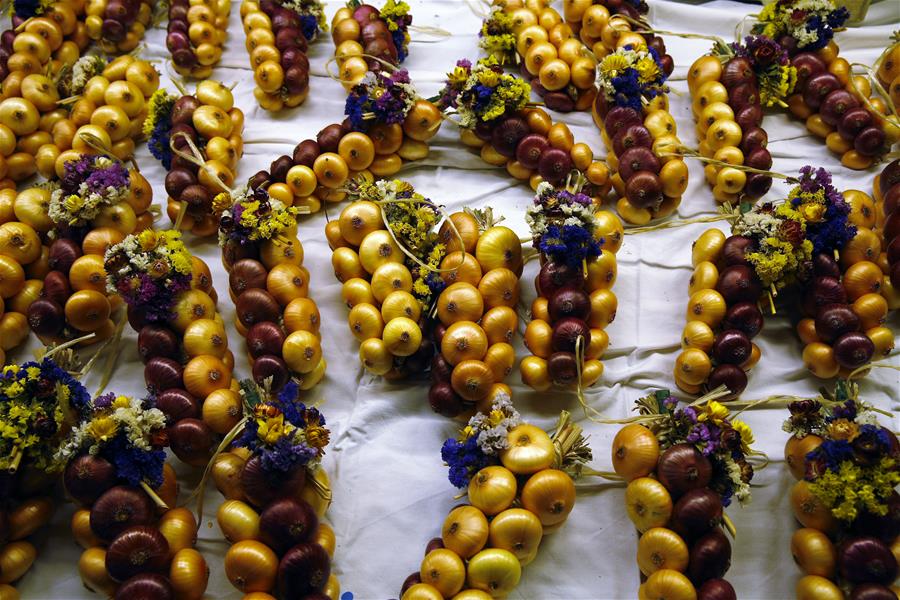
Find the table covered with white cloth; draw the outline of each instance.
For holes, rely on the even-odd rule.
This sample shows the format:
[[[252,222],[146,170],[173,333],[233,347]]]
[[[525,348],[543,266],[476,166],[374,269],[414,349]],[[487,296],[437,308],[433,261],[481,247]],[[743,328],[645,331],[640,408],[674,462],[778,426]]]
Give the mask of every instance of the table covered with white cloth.
[[[326,378],[304,398],[325,412],[333,436],[324,463],[332,481],[333,503],[327,516],[338,537],[333,570],[354,598],[396,598],[406,576],[419,568],[426,542],[438,534],[447,511],[458,502],[439,452],[444,439],[456,435],[460,423],[433,413],[427,402],[427,377],[392,383],[366,373],[357,357],[358,343],[350,334],[324,233],[324,212],[303,218],[299,231],[311,277],[310,293],[321,310],[324,353],[328,364]],[[601,381],[585,393],[588,404],[608,418],[623,418],[631,414],[635,400],[658,388],[674,388],[672,369],[679,347],[691,267],[691,243],[708,225],[699,224],[626,237],[618,256],[618,316],[608,329],[610,344]],[[623,487],[597,481],[579,481],[577,505],[563,528],[543,540],[537,559],[525,568],[521,582],[510,598],[559,599],[636,598],[640,576],[635,560],[637,536],[625,512]],[[799,573],[790,556],[789,541],[795,526],[787,495],[793,480],[783,461],[785,409],[759,408],[741,415],[753,427],[757,448],[768,454],[772,462],[755,475],[752,503],[727,509],[737,529],[729,578],[742,599],[790,598]],[[346,91],[325,72],[334,47],[328,34],[310,45],[311,93],[303,106],[272,115],[257,106],[239,14],[239,1],[234,2],[225,52],[212,77],[235,86],[236,105],[246,113],[244,157],[239,164],[239,178],[244,180],[327,125],[342,120]],[[406,165],[397,176],[449,211],[489,206],[522,236],[527,235],[524,214],[533,192],[499,168],[491,167],[460,143],[456,125],[446,121],[425,160]],[[464,0],[409,0],[415,24],[442,28],[451,34],[448,38],[413,32],[410,54],[404,65],[423,98],[433,96],[458,58],[478,59],[479,19]],[[81,585],[76,565],[81,551],[68,528],[74,504],[60,506],[51,525],[37,537],[38,561],[17,586],[23,598],[96,598]],[[781,394],[813,396],[823,382],[812,377],[800,361],[801,346],[787,318],[769,318],[757,341],[763,357],[750,376],[746,400]],[[806,163],[830,169],[837,189],[859,189],[871,194],[876,169],[851,171],[797,120],[780,111],[769,111],[764,122],[776,171],[793,175]],[[526,420],[550,429],[562,409],[569,409],[590,437],[596,470],[611,470],[610,444],[619,427],[587,421],[572,392],[536,393],[522,384],[517,369],[509,378],[517,408]],[[649,20],[657,29],[718,35],[732,40],[737,23],[760,7],[722,0],[699,5],[650,0]],[[872,5],[864,25],[838,33],[835,39],[848,61],[873,64],[900,20],[900,1],[886,0]],[[683,142],[696,145],[685,73],[692,62],[709,49],[710,41],[666,36],[666,45],[675,62],[670,103]],[[207,598],[240,598],[224,575],[223,558],[228,546],[215,522],[215,512],[222,499],[210,483],[198,546],[211,568]],[[242,340],[233,326],[234,307],[227,294],[228,280],[214,239],[203,240],[187,234],[188,247],[211,266],[239,377],[250,376]],[[135,333],[127,327],[110,391],[139,396],[145,393]],[[717,210],[700,162],[689,160],[690,184],[675,218],[691,218]],[[895,370],[877,369],[860,385],[864,399],[883,409],[900,410],[900,378]],[[588,112],[552,115],[570,126],[577,141],[589,144],[598,158],[607,152]],[[164,24],[148,31],[142,56],[155,61],[171,91]],[[142,146],[136,160],[154,188],[154,202],[164,207],[163,168]],[[521,281],[525,307],[533,300],[537,262],[528,263]],[[181,498],[185,501],[201,474],[180,464]],[[768,197],[784,198],[789,185],[777,179]],[[329,0],[325,11],[329,20],[341,3]],[[100,375],[95,372],[87,377],[88,389],[96,389]],[[9,357],[23,361],[36,342]],[[519,358],[527,354],[520,338],[514,342]],[[336,217],[341,205],[329,205],[329,217]],[[900,319],[893,314],[888,325],[898,330]],[[170,227],[165,216],[156,226]]]

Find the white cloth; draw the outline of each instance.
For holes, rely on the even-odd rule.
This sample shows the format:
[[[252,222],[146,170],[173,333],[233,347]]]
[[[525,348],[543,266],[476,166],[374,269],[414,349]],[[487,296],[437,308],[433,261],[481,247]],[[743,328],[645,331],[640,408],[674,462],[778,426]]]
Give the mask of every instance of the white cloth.
[[[405,576],[418,569],[426,542],[438,534],[447,511],[458,502],[438,453],[444,439],[455,434],[458,424],[430,411],[425,380],[392,384],[364,373],[357,358],[358,343],[349,334],[323,231],[324,213],[305,218],[299,229],[312,279],[310,290],[322,313],[323,345],[329,368],[325,379],[308,395],[308,402],[320,402],[334,436],[325,461],[335,497],[328,515],[338,538],[333,568],[345,590],[359,598],[397,597]],[[627,237],[618,255],[618,317],[609,328],[610,345],[601,382],[586,394],[590,403],[607,417],[628,417],[635,399],[655,388],[675,386],[671,374],[684,321],[692,242],[706,227],[698,225]],[[580,484],[577,504],[565,527],[544,540],[537,559],[525,568],[520,585],[509,597],[541,599],[635,598],[640,575],[635,562],[636,534],[625,513],[622,488],[586,481]],[[754,478],[752,505],[728,509],[738,531],[728,578],[743,598],[791,598],[799,572],[790,559],[789,540],[795,525],[786,494],[793,481],[783,464],[785,410],[752,410],[743,415],[754,429],[757,448],[768,453],[773,463]],[[341,121],[346,92],[324,72],[334,47],[328,34],[310,47],[312,93],[304,106],[273,115],[257,107],[239,15],[239,1],[234,1],[226,50],[213,76],[226,83],[236,82],[236,103],[246,114],[245,149],[238,180],[244,180],[326,125]],[[530,190],[462,146],[453,123],[445,123],[426,160],[404,168],[399,175],[427,196],[453,210],[489,205],[521,234],[525,234],[524,211],[532,196]],[[478,58],[477,35],[481,23],[462,0],[410,0],[415,23],[448,29],[453,37],[437,40],[415,32],[406,66],[423,97],[433,95],[457,58]],[[73,504],[61,505],[50,528],[38,536],[38,561],[18,585],[23,598],[92,598],[80,583],[76,567],[80,551],[68,530]],[[822,383],[810,376],[800,361],[801,346],[786,318],[769,318],[758,339],[763,358],[751,375],[745,399],[781,394],[813,395]],[[810,163],[831,169],[838,189],[856,188],[871,193],[874,171],[850,171],[797,121],[778,112],[764,117],[776,171],[789,174]],[[659,29],[716,34],[731,40],[736,23],[759,7],[722,0],[699,6],[651,0],[650,22]],[[873,4],[865,26],[837,34],[837,42],[847,60],[871,64],[884,49],[900,15],[897,0]],[[665,40],[675,62],[670,106],[685,144],[696,146],[685,75],[690,64],[710,47],[710,42],[669,37]],[[227,547],[214,520],[221,496],[210,486],[198,547],[211,567],[208,598],[240,598],[225,577],[222,560]],[[549,428],[564,407],[583,417],[573,393],[537,394],[523,386],[516,370],[509,378],[516,406],[527,420]],[[239,377],[249,376],[243,341],[231,325],[234,313],[216,243],[188,237],[189,247],[211,266]],[[144,391],[141,365],[135,349],[136,333],[127,328],[117,371],[108,389],[138,396]],[[684,218],[712,212],[715,204],[698,162],[689,160],[690,182],[678,215]],[[866,399],[885,409],[898,410],[898,372],[881,369],[860,385]],[[593,468],[611,470],[609,448],[618,427],[582,422],[594,451]],[[600,158],[607,153],[587,112],[553,116],[570,125],[577,141],[588,143]],[[163,170],[142,145],[137,160],[154,188],[156,204],[164,206]],[[144,57],[157,60],[161,71],[167,58],[164,25],[147,32]],[[180,465],[182,499],[195,486],[200,474]],[[536,264],[530,263],[522,280],[523,302],[531,303]],[[788,188],[776,180],[770,198],[783,197]],[[340,4],[329,0],[326,10],[329,20]],[[526,352],[520,338],[514,343],[520,359]],[[97,373],[88,378],[89,390],[97,389]],[[888,322],[899,330],[896,314]],[[158,226],[170,227],[165,216]],[[331,206],[332,218],[341,207]]]

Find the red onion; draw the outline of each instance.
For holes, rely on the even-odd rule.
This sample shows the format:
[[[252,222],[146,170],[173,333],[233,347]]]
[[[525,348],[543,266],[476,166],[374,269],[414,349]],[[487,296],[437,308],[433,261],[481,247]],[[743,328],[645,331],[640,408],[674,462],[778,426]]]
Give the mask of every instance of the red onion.
[[[852,588],[849,598],[849,600],[897,600],[897,596],[888,586],[870,583],[859,585]]]
[[[830,344],[834,342],[837,338],[846,333],[858,330],[860,323],[859,318],[849,305],[845,304],[830,304],[820,308],[815,319],[815,331],[817,336],[823,341]]]
[[[168,566],[169,548],[167,540],[157,528],[145,526],[135,526],[124,531],[113,540],[107,549],[106,558],[106,568],[111,578],[117,581],[124,581],[138,574],[148,572],[164,572]]]
[[[281,495],[292,495],[304,486],[306,479],[306,468],[294,468],[287,472],[277,470],[267,471],[263,466],[262,459],[258,456],[252,456],[245,464],[241,473],[241,481],[242,489],[249,502],[258,507],[262,507]]]
[[[314,536],[318,524],[318,520],[315,512],[307,501],[297,498],[282,498],[267,505],[260,514],[260,540],[272,548],[281,557],[287,550],[298,543],[310,541]]]
[[[458,416],[466,410],[466,404],[463,400],[453,389],[448,379],[447,381],[436,382],[429,388],[428,397],[428,401],[430,406],[435,413],[451,418]]]
[[[708,459],[699,452],[692,444],[680,443],[672,446],[664,451],[660,456],[657,468],[657,476],[659,480],[675,498],[690,490],[703,488],[709,484],[712,473],[712,466]]]
[[[749,359],[751,354],[751,343],[749,337],[742,331],[735,329],[730,329],[721,332],[716,336],[713,347],[713,355],[718,363],[725,364],[741,365]]]
[[[518,146],[520,141],[530,133],[530,129],[525,119],[519,116],[512,116],[504,119],[492,132],[491,144],[498,153],[508,158],[512,158],[516,156]]]
[[[318,144],[315,140],[308,139],[299,143],[295,148],[292,157],[294,165],[302,165],[312,167],[316,159],[322,152]]]
[[[436,549],[440,549],[444,548],[443,541],[441,537],[435,537],[430,540],[426,546],[425,551],[426,556],[432,551]]]
[[[697,589],[697,600],[737,600],[737,595],[732,585],[727,581],[723,579],[710,579]]]
[[[842,88],[840,81],[836,76],[830,73],[821,73],[810,78],[803,92],[803,98],[805,103],[813,110],[818,110],[824,100],[831,92]]]
[[[859,103],[851,93],[844,89],[836,89],[828,94],[823,101],[819,111],[820,116],[825,123],[831,126],[836,126],[848,111],[859,106]]]
[[[744,139],[746,139],[746,134],[756,130],[762,131],[765,136],[765,131],[760,128],[763,116],[762,108],[757,104],[746,106],[738,112],[735,118],[736,121],[744,133]],[[741,147],[744,151],[743,143]],[[761,145],[764,147],[765,143]]]
[[[564,287],[579,288],[583,286],[584,277],[582,268],[572,267],[564,263],[560,263],[552,261],[548,261],[542,265],[538,277],[538,283],[539,293],[544,296],[549,298],[558,290]]]
[[[271,391],[276,392],[280,391],[291,377],[287,366],[283,359],[278,356],[272,355],[263,355],[256,359],[252,366],[252,374],[254,379],[258,384],[263,385],[267,378],[271,378]]]
[[[674,504],[672,521],[674,530],[684,537],[686,541],[696,540],[710,531],[721,523],[723,518],[723,508],[719,495],[706,487],[690,490]]]
[[[245,258],[234,263],[229,274],[229,284],[231,289],[235,295],[239,295],[246,290],[256,288],[265,289],[268,272],[264,265],[255,259]]]
[[[312,592],[321,590],[327,582],[330,572],[330,560],[326,551],[318,544],[314,542],[306,542],[297,545],[290,549],[280,561],[278,571],[280,587],[286,599],[290,600],[299,599]]]
[[[166,576],[155,573],[141,573],[130,578],[116,589],[114,600],[175,600],[175,593],[169,580]]]
[[[248,328],[256,323],[266,321],[277,322],[281,316],[278,302],[269,292],[263,289],[254,288],[243,291],[238,297],[235,303],[236,314],[243,325]]]
[[[177,422],[168,429],[169,445],[175,455],[184,462],[192,466],[206,466],[216,446],[216,436],[205,422],[196,418],[185,418]]]
[[[741,368],[735,365],[727,364],[722,364],[715,367],[707,381],[706,386],[710,391],[724,384],[731,393],[729,397],[735,397],[741,394],[747,386],[747,375]]]
[[[831,255],[824,253],[819,253],[813,257],[813,265],[815,276],[825,276],[839,279],[841,275],[840,269],[837,263]],[[828,287],[832,285],[832,282],[827,282]],[[841,300],[835,300],[835,302],[839,302]]]
[[[82,454],[71,460],[66,466],[63,479],[66,490],[71,497],[85,506],[91,505],[106,491],[116,484],[116,470],[110,462],[99,456],[87,454]]]
[[[620,164],[622,163],[621,158],[627,150],[637,147],[651,148],[653,142],[653,138],[648,129],[644,126],[640,124],[633,124],[619,132],[613,139],[613,147],[616,155],[620,157]]]
[[[750,127],[743,130],[742,139],[740,145],[741,150],[748,156],[755,150],[766,149],[768,142],[768,136],[766,131],[760,127]],[[748,111],[758,108],[757,107],[747,107],[744,111]]]
[[[556,385],[563,386],[567,386],[576,383],[578,379],[577,361],[574,353],[568,352],[553,352],[548,359],[548,371],[551,379]]]
[[[642,146],[637,146],[624,150],[619,159],[619,173],[623,180],[627,182],[638,172],[645,171],[655,174],[659,173],[661,165],[659,159],[655,156],[650,148]],[[628,129],[623,134],[635,127],[633,126]]]
[[[874,344],[865,334],[858,332],[850,332],[842,335],[834,342],[833,347],[835,358],[839,365],[847,369],[855,369],[868,363],[871,359],[874,353]]]
[[[339,142],[342,137],[340,124],[331,124],[320,130],[316,137],[316,141],[322,153],[329,152],[337,152]]]
[[[433,383],[449,383],[451,376],[453,367],[448,363],[441,353],[436,353],[433,357],[431,363],[431,378]]]
[[[721,528],[717,527],[699,539],[691,546],[689,559],[688,574],[691,579],[696,585],[711,579],[721,578],[727,571],[730,565],[732,550],[730,542]]]
[[[90,519],[90,527],[94,534],[101,539],[107,541],[111,540],[130,527],[151,524],[155,518],[155,506],[148,496],[137,488],[126,486],[116,486],[105,491],[96,501],[91,508]]]
[[[721,77],[722,83],[729,89],[741,84],[755,82],[756,76],[749,59],[744,57],[734,57],[729,60],[723,65]]]
[[[741,331],[751,339],[757,335],[762,329],[764,324],[764,317],[756,304],[752,302],[743,302],[729,306],[722,324],[723,329],[735,329]]]
[[[581,338],[581,347],[584,351],[589,346],[591,337],[590,329],[586,322],[580,319],[568,317],[560,320],[554,324],[551,339],[551,346],[554,352],[567,352],[575,353],[579,338]]]
[[[181,364],[170,358],[158,357],[153,357],[146,363],[144,371],[144,377],[147,388],[151,393],[157,393],[172,388],[183,388],[183,381],[182,376],[183,372]]]
[[[615,106],[608,111],[604,119],[604,128],[607,134],[612,140],[620,131],[633,124],[643,124],[643,119],[637,111],[630,107]],[[603,94],[598,94],[599,98]]]
[[[185,390],[178,388],[171,388],[158,395],[156,399],[156,407],[166,415],[167,419],[167,424],[171,425],[183,419],[193,418],[195,419],[201,417],[201,407],[200,402]]]
[[[574,164],[568,152],[554,147],[547,147],[540,155],[538,167],[538,172],[543,179],[554,185],[558,185],[567,177],[574,167]]]
[[[871,583],[890,585],[896,578],[898,574],[898,566],[896,558],[889,547],[879,539],[872,537],[860,537],[847,540],[840,544],[838,550],[838,566],[841,576],[846,580],[854,584]]]
[[[65,238],[61,238],[56,240],[50,245],[49,250],[48,265],[51,270],[58,270],[65,274],[68,274],[73,263],[83,254],[79,245],[73,240]]]
[[[663,200],[662,187],[662,182],[657,174],[650,171],[643,170],[635,173],[626,181],[625,192],[626,196],[630,203],[637,208],[644,208],[654,210],[658,207]]]
[[[900,159],[894,159],[883,169],[879,181],[879,186],[883,193],[890,189],[896,184],[900,183]]]
[[[412,586],[417,584],[422,583],[420,572],[417,571],[410,574],[404,581],[401,587],[400,593],[401,597]]]
[[[589,317],[591,308],[589,295],[582,289],[572,288],[564,288],[555,292],[549,299],[548,308],[549,314],[552,322],[568,317],[585,320]]]
[[[857,106],[848,110],[842,115],[840,120],[837,124],[837,130],[841,137],[849,141],[854,139],[860,132],[871,124],[873,119],[871,113],[865,108]]]
[[[72,293],[72,290],[67,276],[61,271],[51,271],[44,276],[44,284],[40,294],[41,298],[45,298],[56,302],[63,306]]]
[[[46,337],[55,337],[62,333],[66,323],[64,308],[61,304],[53,300],[45,298],[38,298],[28,307],[27,314],[28,325],[36,335]]]
[[[517,147],[515,157],[525,167],[529,169],[536,169],[538,165],[541,153],[549,146],[549,142],[546,136],[536,133],[532,133],[522,138]]]
[[[748,176],[743,191],[745,196],[752,199],[759,198],[765,195],[771,187],[773,181],[771,176],[760,173],[753,173]]]
[[[874,126],[869,126],[859,132],[854,140],[854,148],[859,154],[870,157],[878,155],[884,150],[886,143],[886,134],[882,128]]]
[[[178,338],[175,333],[166,327],[159,325],[147,325],[140,329],[138,337],[138,352],[141,359],[145,364],[151,359],[157,357],[168,358],[177,356],[180,348],[180,343]]]
[[[720,274],[715,288],[723,297],[728,305],[743,302],[755,302],[761,294],[761,286],[753,270],[745,265],[736,264],[726,268]]]
[[[798,81],[797,88],[798,91],[803,89],[810,78],[821,73],[824,73],[826,69],[825,63],[815,53],[809,52],[806,52],[795,55],[792,59],[792,64],[797,70],[797,77]]]
[[[280,355],[286,337],[281,327],[276,323],[268,321],[264,321],[255,324],[249,328],[246,338],[247,349],[250,355],[255,359],[265,354]]]

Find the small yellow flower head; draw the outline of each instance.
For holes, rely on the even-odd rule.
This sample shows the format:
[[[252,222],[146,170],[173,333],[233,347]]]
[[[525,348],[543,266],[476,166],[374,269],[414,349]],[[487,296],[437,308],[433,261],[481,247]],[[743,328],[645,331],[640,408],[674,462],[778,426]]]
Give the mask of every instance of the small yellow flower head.
[[[698,415],[698,421],[703,421],[708,420],[713,423],[718,425],[728,416],[729,410],[723,405],[715,401],[709,401],[702,412]]]
[[[307,442],[310,446],[317,448],[323,448],[328,445],[330,433],[329,430],[319,425],[309,425],[305,431]]]
[[[34,380],[38,379],[41,373],[41,369],[35,366],[27,367],[26,372],[29,379]]]
[[[461,436],[463,440],[467,440],[474,435],[475,431],[473,427],[468,425],[461,430]]]
[[[651,56],[646,56],[638,61],[634,68],[638,71],[640,79],[645,82],[654,81],[659,75],[659,68],[656,62],[652,58]]]
[[[607,77],[612,77],[616,76],[629,66],[629,62],[627,58],[619,53],[614,53],[606,56],[601,62],[599,67],[602,74]]]
[[[453,71],[448,74],[448,78],[451,83],[460,84],[465,82],[468,76],[467,70],[464,67],[456,66]]]
[[[94,439],[104,441],[108,441],[117,434],[117,422],[110,417],[98,417],[91,421],[89,428],[91,434]]]
[[[73,194],[68,196],[63,203],[67,211],[72,212],[77,212],[84,204],[84,199],[77,195]]]
[[[231,195],[227,192],[221,192],[215,196],[212,203],[212,208],[214,212],[218,213],[223,211],[230,207],[232,203]]]
[[[157,243],[157,236],[155,231],[151,229],[146,229],[138,235],[138,240],[142,250],[147,251],[154,249]]]
[[[112,403],[112,409],[125,408],[129,408],[130,404],[130,399],[125,396],[118,396]]]
[[[478,79],[479,83],[488,87],[494,87],[498,85],[499,81],[499,74],[489,69],[479,71],[478,75]]]
[[[739,433],[741,437],[742,449],[745,453],[749,450],[750,446],[754,441],[754,438],[752,430],[745,422],[738,420],[733,420],[731,423],[732,428]]]
[[[270,418],[258,419],[258,437],[268,444],[274,444],[282,437],[284,430],[284,418],[283,414],[278,414],[277,416]]]
[[[828,436],[836,440],[840,440],[853,441],[859,434],[859,428],[857,424],[845,419],[836,419],[827,426]]]
[[[826,208],[823,204],[813,203],[807,203],[800,206],[800,211],[804,218],[809,222],[822,222]]]

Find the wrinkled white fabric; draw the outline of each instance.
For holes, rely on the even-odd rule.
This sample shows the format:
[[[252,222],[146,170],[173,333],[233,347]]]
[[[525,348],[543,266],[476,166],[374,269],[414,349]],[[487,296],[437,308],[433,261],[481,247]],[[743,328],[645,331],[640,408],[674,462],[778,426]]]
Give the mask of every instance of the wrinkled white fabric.
[[[334,501],[328,515],[338,538],[333,568],[345,590],[362,599],[397,597],[405,576],[418,569],[426,542],[438,534],[446,512],[458,502],[438,453],[444,439],[456,433],[457,423],[433,413],[427,404],[425,380],[392,384],[364,373],[357,359],[358,344],[349,333],[323,230],[326,216],[321,212],[302,221],[300,233],[312,279],[311,294],[321,310],[327,377],[307,397],[324,410],[334,437],[324,464],[331,477]],[[609,329],[610,345],[601,382],[586,394],[592,406],[611,419],[628,416],[635,400],[652,389],[674,386],[671,374],[684,321],[691,243],[707,226],[697,225],[628,237],[618,255],[618,316]],[[579,484],[578,502],[566,526],[543,541],[538,558],[525,569],[521,583],[510,597],[536,599],[635,599],[640,576],[635,561],[636,535],[625,513],[622,488],[585,480]],[[728,509],[738,529],[729,578],[743,599],[791,598],[799,572],[790,559],[789,540],[795,525],[786,495],[792,480],[782,461],[785,410],[753,410],[742,415],[754,429],[757,447],[773,460],[754,480],[752,505]],[[245,149],[238,180],[245,179],[326,125],[341,120],[346,92],[324,72],[334,46],[327,35],[311,46],[312,92],[303,107],[273,115],[256,106],[239,15],[239,1],[234,2],[226,51],[213,77],[235,83],[236,104],[246,113]],[[524,211],[531,198],[530,190],[462,146],[453,123],[445,123],[426,160],[404,168],[399,175],[427,196],[453,210],[491,205],[519,234],[525,234]],[[410,0],[415,24],[439,26],[453,34],[444,40],[415,33],[406,65],[422,96],[432,96],[457,58],[478,58],[477,38],[480,22],[463,0]],[[80,551],[68,528],[74,505],[61,505],[50,527],[38,536],[39,560],[18,586],[23,598],[91,598],[78,579],[77,564]],[[763,358],[751,375],[746,400],[781,394],[813,395],[822,383],[810,376],[800,361],[801,347],[786,318],[769,318],[758,340]],[[856,188],[871,193],[874,171],[850,171],[797,121],[779,112],[764,118],[776,171],[791,174],[807,163],[831,169],[838,189]],[[609,447],[618,427],[586,422],[573,394],[537,394],[523,387],[517,372],[509,377],[516,405],[526,420],[550,428],[561,409],[570,409],[584,427],[594,451],[593,468],[611,470]],[[736,23],[759,7],[722,0],[699,6],[651,0],[650,20],[658,29],[715,34],[731,39]],[[865,26],[837,34],[837,42],[847,60],[871,64],[882,51],[900,16],[900,3],[889,0],[872,5]],[[665,38],[675,62],[670,106],[685,144],[696,146],[685,76],[688,66],[711,46],[708,41]],[[221,497],[210,484],[198,547],[212,569],[207,598],[240,598],[225,577],[222,560],[227,547],[214,520]],[[190,248],[210,265],[241,378],[249,375],[243,341],[231,325],[234,313],[216,243],[187,236]],[[136,333],[128,329],[110,391],[139,395],[144,391],[141,365],[135,349]],[[691,181],[678,214],[687,219],[716,209],[699,163],[689,160]],[[866,399],[883,408],[898,410],[898,372],[879,369],[860,386]],[[606,152],[588,113],[556,115],[601,158]],[[137,160],[154,189],[156,203],[164,207],[163,169],[142,146]],[[164,26],[148,31],[144,56],[156,60],[168,84]],[[522,279],[523,303],[531,304],[536,263],[530,263]],[[200,474],[180,465],[182,499],[195,486]],[[769,197],[782,198],[788,187],[777,180]],[[329,20],[340,4],[329,0],[326,10]],[[520,359],[526,352],[519,338],[514,346]],[[96,372],[87,379],[92,392],[98,384]],[[340,207],[331,206],[330,217],[336,217]],[[889,323],[900,330],[896,314]]]

